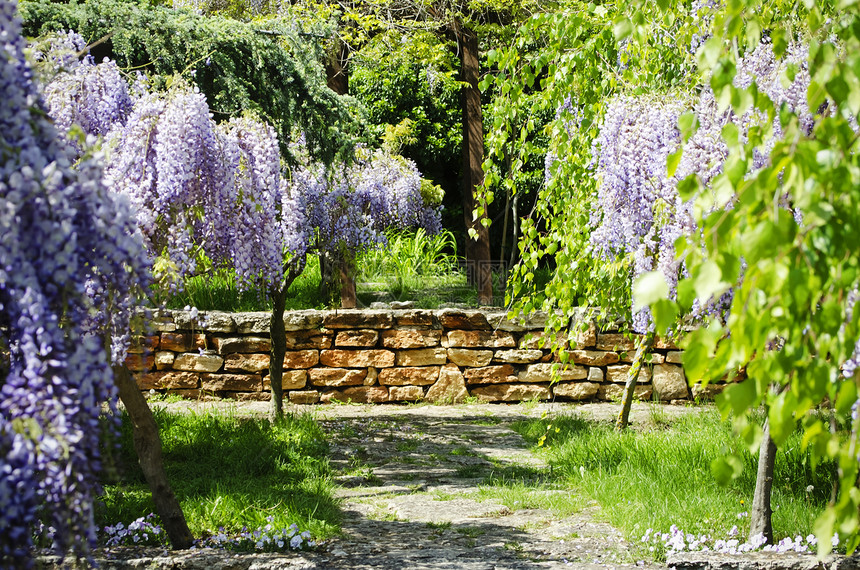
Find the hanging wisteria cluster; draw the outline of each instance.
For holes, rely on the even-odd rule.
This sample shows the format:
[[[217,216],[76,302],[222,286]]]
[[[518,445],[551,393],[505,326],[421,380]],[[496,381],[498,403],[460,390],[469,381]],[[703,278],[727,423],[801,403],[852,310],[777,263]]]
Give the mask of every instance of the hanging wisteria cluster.
[[[113,399],[114,389],[102,335],[93,335],[94,297],[105,304],[97,308],[118,315],[129,314],[136,289],[148,286],[148,261],[128,205],[121,196],[110,193],[102,183],[100,156],[87,157],[72,168],[73,153],[47,118],[31,70],[24,57],[25,43],[15,1],[0,0],[0,33],[4,39],[0,73],[0,305],[0,567],[26,567],[31,565],[32,531],[44,524],[58,549],[84,553],[96,538],[92,524],[92,500],[98,492],[100,415],[102,403]]]
[[[678,195],[678,181],[695,175],[703,188],[708,189],[713,178],[720,173],[729,152],[722,136],[723,127],[730,122],[736,124],[741,141],[746,141],[752,127],[770,126],[773,132],[754,150],[750,168],[756,170],[766,165],[773,146],[783,135],[778,115],[767,125],[768,115],[753,107],[738,117],[729,110],[721,110],[712,91],[706,87],[692,107],[696,120],[696,130],[684,144],[677,124],[690,103],[671,98],[620,96],[609,103],[592,148],[594,174],[598,182],[598,191],[591,218],[592,228],[591,241],[595,255],[610,258],[632,255],[632,280],[645,272],[657,270],[663,274],[673,298],[683,266],[676,257],[675,243],[678,238],[696,232],[691,201],[684,202]],[[783,58],[777,60],[769,41],[764,41],[739,61],[734,86],[745,89],[755,80],[760,91],[767,94],[777,108],[784,105],[798,116],[802,128],[809,133],[814,123],[806,102],[806,92],[810,79],[806,63],[807,51],[800,43],[791,45]],[[649,309],[645,308],[633,315],[633,329],[644,333],[652,326]],[[668,176],[667,159],[683,147],[683,152],[673,176]],[[696,312],[711,313],[716,306],[726,306],[728,299],[718,299],[705,307],[697,307]],[[794,79],[786,84],[783,80],[789,65],[795,68]]]

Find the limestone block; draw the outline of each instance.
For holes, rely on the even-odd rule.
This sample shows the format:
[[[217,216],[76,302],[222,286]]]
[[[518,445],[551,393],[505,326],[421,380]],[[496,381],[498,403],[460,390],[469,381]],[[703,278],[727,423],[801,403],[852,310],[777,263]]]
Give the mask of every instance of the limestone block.
[[[518,318],[514,320],[509,319],[507,312],[493,312],[487,314],[486,318],[493,330],[499,330],[511,332],[521,332],[533,330],[543,330],[546,324],[547,314],[542,312],[536,312],[524,318]]]
[[[438,313],[438,319],[441,326],[445,329],[478,330],[488,331],[492,329],[485,315],[482,311],[467,311],[456,309],[444,309]]]
[[[190,333],[166,332],[161,334],[160,345],[161,350],[177,352],[187,352],[202,348],[206,348],[206,335],[201,333]]]
[[[394,313],[395,324],[399,327],[434,327],[436,324],[433,311],[421,310],[406,310],[404,311],[398,311]]]
[[[683,352],[681,351],[671,351],[666,354],[665,362],[673,364],[682,364]]]
[[[448,347],[477,348],[516,348],[516,342],[512,334],[508,332],[500,331],[491,332],[487,331],[461,330],[452,330],[446,334]]]
[[[613,352],[589,350],[573,350],[569,352],[571,361],[575,363],[590,366],[605,366],[619,362],[619,357],[617,353]]]
[[[155,366],[157,370],[168,370],[173,368],[174,361],[176,356],[174,352],[163,351],[155,352]]]
[[[337,333],[334,345],[340,347],[375,347],[379,337],[378,331],[370,329],[359,329],[357,330],[345,330]]]
[[[322,395],[330,401],[335,400],[347,402],[368,403],[381,403],[389,401],[389,392],[387,387],[381,386],[360,386],[343,389],[342,391],[336,391]]]
[[[534,331],[524,334],[520,339],[518,345],[520,349],[533,349],[550,348],[551,344],[550,340],[548,339],[543,331]]]
[[[503,365],[495,365],[476,368],[469,368],[464,373],[464,378],[468,384],[488,384],[517,382],[516,372],[513,366],[509,364]]]
[[[319,392],[312,390],[307,391],[293,391],[289,392],[289,401],[294,404],[315,404],[320,401],[320,396]]]
[[[618,384],[604,384],[599,387],[597,396],[599,400],[612,401],[618,401],[623,397],[624,385]],[[650,400],[653,393],[653,389],[651,385],[643,385],[637,384],[634,389],[634,397],[639,400]]]
[[[234,399],[240,401],[269,401],[271,398],[271,394],[263,392],[228,392],[221,392],[221,397],[229,399]]]
[[[599,333],[597,336],[597,342],[596,346],[597,350],[624,352],[635,351],[636,347],[636,343],[639,335],[628,336],[620,333]]]
[[[268,369],[270,364],[270,354],[251,354],[233,353],[225,356],[224,365],[225,372],[246,372],[257,373]]]
[[[653,386],[658,398],[664,401],[689,398],[689,390],[682,367],[668,364],[662,364],[654,367],[653,378]]]
[[[631,367],[630,365],[623,364],[621,365],[609,366],[607,369],[606,380],[610,382],[624,384],[626,383],[628,373]],[[641,366],[637,383],[642,384],[646,384],[651,382],[652,372],[650,367],[646,365]]]
[[[426,348],[424,349],[404,350],[396,352],[396,360],[397,366],[435,366],[447,364],[447,351],[443,348]]]
[[[236,326],[236,331],[241,334],[261,334],[270,332],[271,324],[271,312],[262,311],[254,312],[233,313],[233,319]]]
[[[282,390],[297,390],[306,387],[308,379],[308,372],[305,370],[293,370],[291,371],[284,371],[282,375]],[[271,383],[270,376],[266,375],[263,379],[263,390],[267,391],[271,391]]]
[[[198,387],[198,374],[187,372],[182,372],[169,371],[165,372],[154,372],[138,375],[135,378],[138,386],[141,390],[160,389],[174,390],[181,389],[194,389]]]
[[[439,330],[423,330],[393,329],[382,332],[382,343],[386,348],[397,349],[413,349],[431,347],[436,347],[440,345],[442,332]]]
[[[144,354],[138,354],[130,353],[126,355],[125,364],[129,370],[136,372],[149,371],[155,366],[155,357],[152,353]]]
[[[316,365],[320,360],[320,353],[316,350],[299,350],[295,351],[286,351],[284,358],[284,369],[302,369],[309,368]]]
[[[583,323],[578,323],[573,326],[573,335],[572,344],[578,349],[582,349],[594,347],[597,345],[597,329],[594,321],[588,321],[587,324]]]
[[[153,335],[145,336],[139,335],[133,337],[130,345],[126,351],[130,354],[139,354],[153,352],[159,348],[160,340],[160,335]]]
[[[367,370],[367,374],[364,379],[363,384],[366,386],[368,386],[376,384],[378,379],[378,370],[374,367],[369,367]]]
[[[654,344],[654,348],[661,349],[678,350],[678,347],[674,339],[668,338],[656,337]]]
[[[533,363],[539,361],[544,355],[542,350],[534,349],[511,349],[509,350],[501,350],[496,352],[494,358],[496,362],[519,364]]]
[[[286,331],[303,331],[317,329],[321,326],[324,318],[322,312],[315,310],[302,310],[300,311],[288,311],[283,314],[283,318]]]
[[[602,369],[596,367],[592,367],[588,369],[588,376],[587,378],[589,382],[602,383],[604,379],[604,373]]]
[[[219,354],[238,353],[269,353],[271,350],[271,342],[269,338],[249,336],[243,337],[227,337],[225,338],[217,337],[213,339],[214,344]]]
[[[224,362],[223,358],[217,355],[206,353],[202,354],[198,353],[184,353],[176,356],[172,367],[176,370],[211,373],[219,370]]]
[[[561,397],[576,400],[585,400],[593,398],[597,395],[599,388],[599,384],[592,382],[575,382],[571,383],[563,383],[555,384],[552,388],[553,392],[556,397]]]
[[[424,397],[423,389],[419,386],[394,386],[389,388],[389,401],[418,401],[423,399]]]
[[[213,311],[199,312],[196,318],[192,318],[191,313],[184,311],[174,311],[174,320],[178,329],[191,331],[204,329],[210,333],[232,333],[236,332],[236,325],[232,318],[232,313],[217,311]]]
[[[321,349],[327,349],[332,347],[332,336],[321,331],[315,329],[313,330],[307,330],[287,332],[285,335],[286,347],[287,350]]]
[[[549,387],[544,385],[528,384],[503,384],[497,385],[479,387],[472,389],[472,394],[480,400],[489,402],[498,401],[511,402],[538,399],[548,399],[552,396]]]
[[[367,374],[367,369],[358,370],[329,368],[313,368],[308,371],[311,384],[319,386],[329,386],[333,387],[346,386],[362,385]]]
[[[418,386],[434,384],[438,380],[441,367],[435,366],[427,366],[425,367],[408,367],[388,368],[380,370],[378,374],[378,380],[381,385],[395,386],[414,385]]]
[[[336,367],[366,368],[369,367],[384,368],[394,366],[395,358],[395,353],[391,351],[378,349],[356,350],[350,350],[330,349],[321,351],[319,357],[319,362],[325,366]]]
[[[255,392],[262,391],[262,380],[260,375],[250,374],[201,374],[201,389],[211,391],[240,391]]]
[[[213,399],[203,394],[200,389],[181,389],[177,390],[171,390],[170,393],[181,397],[185,399],[192,400],[204,400]]]
[[[447,364],[441,368],[438,381],[428,389],[426,396],[427,400],[435,403],[452,404],[463,402],[469,393],[466,387],[464,377],[457,366],[453,364]]]
[[[574,366],[566,368],[560,365],[556,365],[549,363],[540,363],[527,366],[525,370],[519,373],[519,382],[549,382],[555,380],[562,381],[581,380],[587,378],[588,373],[586,368],[579,366]],[[553,369],[556,368],[556,375],[553,377]]]
[[[156,315],[148,324],[151,329],[156,332],[172,332],[178,330],[173,318],[172,314],[162,314],[160,315]]]
[[[450,361],[458,366],[469,367],[481,367],[489,365],[492,360],[494,354],[492,350],[476,350],[453,348],[447,349],[447,356]]]
[[[696,383],[691,388],[693,398],[700,400],[713,400],[715,396],[721,393],[726,388],[726,384],[718,384],[710,383],[706,386],[703,387],[700,383]]]
[[[325,328],[332,329],[356,329],[361,328],[384,329],[389,329],[393,327],[394,323],[393,313],[387,310],[355,310],[350,309],[328,312],[323,319],[323,324]]]

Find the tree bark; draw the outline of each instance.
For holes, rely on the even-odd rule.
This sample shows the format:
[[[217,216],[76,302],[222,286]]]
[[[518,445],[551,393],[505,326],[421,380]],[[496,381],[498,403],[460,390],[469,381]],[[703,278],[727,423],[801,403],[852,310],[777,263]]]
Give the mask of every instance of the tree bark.
[[[338,268],[340,279],[341,308],[346,309],[355,309],[357,302],[356,291],[354,259],[347,259],[342,256],[338,258]]]
[[[478,204],[476,197],[476,188],[483,184],[484,176],[482,166],[484,158],[484,139],[481,100],[479,86],[480,74],[478,40],[475,32],[458,24],[456,31],[461,63],[461,80],[465,85],[462,90],[462,127],[463,131],[461,193],[465,224],[467,231],[471,229],[477,233],[477,240],[467,236],[465,250],[467,262],[470,266],[470,272],[478,291],[479,304],[492,304],[493,298],[490,245],[488,230],[481,221],[487,219],[486,212],[479,218],[474,218],[473,213]]]
[[[133,424],[133,439],[139,462],[151,490],[156,510],[168,535],[172,549],[187,549],[193,545],[193,537],[189,529],[182,509],[169,483],[163,468],[162,448],[158,432],[158,428],[147,402],[126,366],[113,366],[114,376],[121,400]]]
[[[753,543],[753,538],[760,534],[765,538],[766,544],[773,544],[773,536],[771,500],[773,478],[776,450],[776,445],[769,435],[769,418],[764,425],[764,432],[760,450],[755,491],[751,511],[751,522],[749,538],[749,542]]]
[[[286,295],[288,287],[283,287],[270,292],[273,304],[270,326],[271,352],[269,375],[272,395],[270,417],[273,422],[283,418],[283,370],[286,347],[286,339],[284,317]]]
[[[655,333],[650,331],[640,338],[633,361],[627,375],[622,401],[622,407],[616,422],[616,430],[620,431],[626,429],[629,424],[629,416],[637,382],[644,360],[645,355],[650,351],[654,343]]]
[[[349,91],[348,58],[348,46],[339,38],[335,38],[337,43],[325,64],[327,83],[328,88],[340,95],[347,95]]]

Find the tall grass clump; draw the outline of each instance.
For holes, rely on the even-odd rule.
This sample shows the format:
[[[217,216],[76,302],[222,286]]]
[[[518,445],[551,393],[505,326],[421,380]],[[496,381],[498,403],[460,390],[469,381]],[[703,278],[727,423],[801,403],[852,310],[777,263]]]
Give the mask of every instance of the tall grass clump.
[[[404,287],[410,286],[419,288],[426,284],[423,278],[449,279],[454,275],[459,274],[456,241],[453,234],[446,229],[430,236],[422,227],[413,232],[391,231],[386,234],[387,245],[362,253],[357,261],[358,278],[363,281],[384,281]]]
[[[339,510],[332,494],[333,489],[324,434],[314,420],[308,415],[289,416],[274,425],[264,418],[241,418],[227,412],[171,413],[155,406],[154,411],[159,427],[163,446],[165,470],[183,509],[193,534],[198,537],[212,536],[222,529],[229,533],[271,525],[282,529],[294,523],[317,538],[332,536],[339,529]],[[99,526],[127,523],[154,511],[150,493],[137,462],[128,417],[123,413],[121,434],[115,465],[97,513]]]
[[[555,473],[571,488],[598,502],[608,521],[625,532],[629,539],[639,541],[648,528],[666,532],[674,525],[688,533],[726,537],[734,525],[743,537],[749,530],[749,509],[755,486],[757,457],[741,445],[740,440],[713,409],[686,416],[654,430],[616,432],[610,424],[598,424],[573,415],[520,422],[515,428],[545,454]],[[776,461],[772,499],[775,538],[811,534],[813,522],[827,504],[835,477],[835,465],[813,466],[801,445],[799,432],[780,450]],[[743,474],[725,487],[717,483],[710,470],[711,461],[731,453],[739,454],[744,464]]]

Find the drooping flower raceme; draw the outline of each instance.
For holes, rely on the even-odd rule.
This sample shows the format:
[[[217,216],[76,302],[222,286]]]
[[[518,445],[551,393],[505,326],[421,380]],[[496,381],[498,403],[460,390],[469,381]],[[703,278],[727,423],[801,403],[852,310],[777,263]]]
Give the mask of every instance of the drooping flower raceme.
[[[99,157],[84,158],[74,170],[70,165],[74,155],[45,116],[31,70],[24,57],[24,43],[14,1],[0,2],[0,33],[4,37],[0,81],[0,331],[0,566],[19,567],[31,565],[31,534],[40,522],[51,529],[57,548],[84,553],[95,537],[92,525],[92,501],[98,490],[100,415],[101,404],[114,398],[114,390],[103,338],[89,329],[96,311],[91,295],[113,302],[98,309],[127,314],[136,287],[146,281],[148,262],[127,203],[108,192],[102,183]]]

